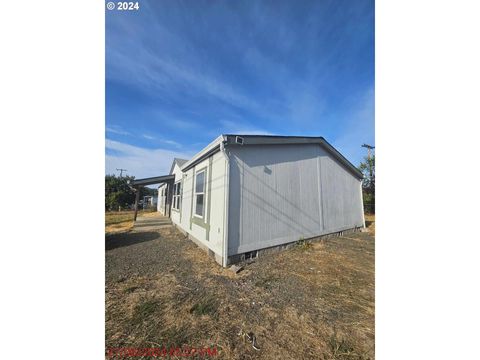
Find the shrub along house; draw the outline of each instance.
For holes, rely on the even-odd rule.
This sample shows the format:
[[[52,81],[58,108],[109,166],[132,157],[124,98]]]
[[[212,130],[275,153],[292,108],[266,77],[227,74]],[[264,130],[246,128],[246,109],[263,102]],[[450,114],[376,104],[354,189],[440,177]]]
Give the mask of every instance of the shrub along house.
[[[160,177],[170,180],[159,188],[158,210],[170,216],[174,225],[225,267],[246,257],[253,257],[272,249],[286,246],[300,240],[357,229],[364,226],[361,183],[363,178],[362,173],[324,139],[319,137],[241,135],[221,135],[190,160],[174,159],[169,176]]]

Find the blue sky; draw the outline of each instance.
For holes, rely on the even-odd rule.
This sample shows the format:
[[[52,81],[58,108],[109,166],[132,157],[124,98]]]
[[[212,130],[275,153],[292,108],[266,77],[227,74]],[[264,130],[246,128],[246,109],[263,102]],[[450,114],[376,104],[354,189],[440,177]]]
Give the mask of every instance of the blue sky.
[[[365,154],[362,143],[374,144],[374,2],[369,0],[330,1],[190,0],[142,0],[139,11],[106,11],[106,173],[116,173],[115,168],[126,168],[129,174],[140,178],[168,173],[173,157],[189,158],[222,133],[236,133],[323,136],[357,166]]]

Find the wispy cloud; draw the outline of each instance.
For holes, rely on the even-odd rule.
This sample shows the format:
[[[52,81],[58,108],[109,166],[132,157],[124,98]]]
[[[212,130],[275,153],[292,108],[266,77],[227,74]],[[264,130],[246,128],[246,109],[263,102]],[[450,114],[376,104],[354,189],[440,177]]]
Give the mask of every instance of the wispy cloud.
[[[151,89],[159,96],[170,97],[173,92],[183,92],[190,97],[218,101],[238,108],[245,109],[257,113],[263,113],[263,106],[240,90],[236,86],[225,81],[220,77],[201,70],[197,65],[183,64],[177,61],[171,61],[162,54],[154,54],[142,45],[142,40],[128,49],[118,48],[109,50],[109,58],[111,62],[109,76],[121,81],[125,81],[144,90]],[[131,59],[131,52],[136,54],[135,60]],[[182,125],[181,120],[176,123]],[[197,57],[192,53],[193,58]]]
[[[107,78],[126,83],[165,101],[178,101],[177,94],[181,93],[184,98],[190,100],[190,107],[200,104],[199,109],[204,112],[206,103],[214,103],[218,106],[226,105],[232,110],[246,111],[258,117],[271,120],[278,119],[278,113],[283,105],[290,102],[289,97],[298,93],[292,93],[284,86],[287,82],[291,87],[296,78],[281,64],[268,60],[260,44],[256,44],[253,38],[249,44],[244,43],[242,31],[231,34],[253,54],[239,70],[246,72],[260,80],[264,89],[275,91],[276,95],[271,101],[265,99],[260,100],[243,81],[232,76],[227,76],[225,70],[216,66],[214,59],[205,56],[203,49],[198,47],[190,35],[174,33],[159,23],[155,16],[143,15],[148,17],[148,21],[137,22],[129,18],[116,17],[115,23],[117,31],[110,34],[107,43]],[[187,127],[191,126],[188,121],[174,119],[172,124]],[[136,41],[129,41],[130,33],[135,33]],[[158,42],[153,39],[161,39],[161,45],[158,49]],[[142,25],[149,22],[150,29]],[[155,38],[150,35],[156,33]],[[198,27],[197,23],[191,25]],[[274,90],[271,86],[276,85]]]
[[[166,144],[174,146],[178,148],[181,148],[182,146],[181,144],[175,141],[171,140],[161,139],[160,141]]]
[[[131,135],[131,133],[127,131],[126,131],[121,128],[117,126],[108,127],[107,125],[106,130],[106,132],[120,135]]]
[[[137,178],[141,178],[168,174],[172,162],[175,157],[188,159],[192,157],[193,153],[187,152],[178,152],[160,148],[156,149],[149,149],[130,145],[122,142],[106,139],[106,174],[112,174],[117,173],[116,168],[128,169],[128,174]]]
[[[303,1],[247,2],[218,1],[214,3],[200,1],[190,2],[187,10],[181,1],[164,1],[145,0],[140,11],[133,16],[108,12],[106,20],[106,76],[109,89],[107,100],[107,133],[114,139],[124,141],[140,147],[146,144],[164,149],[194,149],[196,144],[206,144],[221,133],[300,135],[323,135],[355,163],[363,152],[357,143],[374,141],[373,104],[373,66],[373,30],[374,8],[372,0]],[[114,127],[114,124],[123,124],[125,129]]]
[[[225,134],[228,133],[234,134],[257,135],[273,135],[273,133],[256,127],[250,124],[242,122],[238,122],[230,120],[220,120],[221,128],[221,132]]]
[[[145,139],[161,144],[163,144],[176,147],[177,148],[181,148],[182,146],[181,144],[173,140],[167,139],[161,136],[154,136],[146,134],[142,134],[142,137]]]

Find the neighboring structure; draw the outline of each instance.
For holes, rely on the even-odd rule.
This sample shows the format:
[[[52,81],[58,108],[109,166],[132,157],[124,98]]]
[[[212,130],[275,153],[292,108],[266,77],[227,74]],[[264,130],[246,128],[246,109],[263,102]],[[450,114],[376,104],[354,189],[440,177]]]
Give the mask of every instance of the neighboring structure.
[[[166,210],[166,200],[167,198],[166,193],[167,187],[165,183],[164,183],[158,186],[158,196],[157,207],[157,211],[166,216],[167,215]]]
[[[158,192],[157,211],[161,213],[163,215],[168,216],[168,206],[167,197],[168,199],[167,192],[167,183],[163,183],[158,186]],[[176,158],[174,158],[170,171],[170,174],[172,174],[175,167],[176,166],[181,168],[188,160]]]
[[[281,246],[300,240],[364,227],[361,183],[363,178],[362,173],[321,137],[270,136],[248,135],[221,135],[190,160],[174,159],[170,173],[174,180],[159,187],[158,211],[171,217],[173,223],[224,266],[250,256],[256,256],[259,250]]]
[[[148,195],[143,197],[143,200],[142,204],[144,209],[149,208],[153,208],[157,207],[157,201],[158,197]]]

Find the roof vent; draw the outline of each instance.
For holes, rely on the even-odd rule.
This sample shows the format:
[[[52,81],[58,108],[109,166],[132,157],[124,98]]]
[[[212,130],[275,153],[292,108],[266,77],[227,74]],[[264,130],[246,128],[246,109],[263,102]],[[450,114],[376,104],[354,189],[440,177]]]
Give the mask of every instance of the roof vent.
[[[236,135],[235,141],[237,144],[242,145],[244,144],[244,140],[243,137],[237,136]]]

